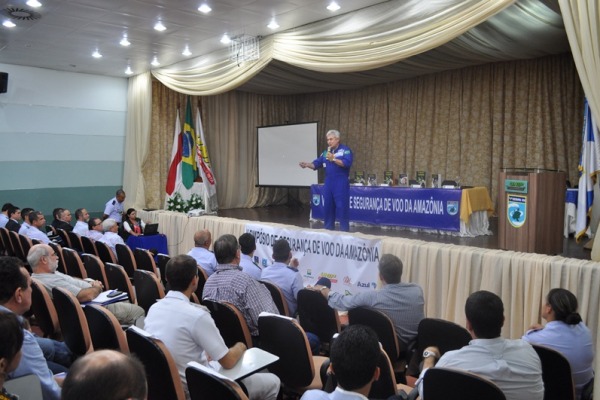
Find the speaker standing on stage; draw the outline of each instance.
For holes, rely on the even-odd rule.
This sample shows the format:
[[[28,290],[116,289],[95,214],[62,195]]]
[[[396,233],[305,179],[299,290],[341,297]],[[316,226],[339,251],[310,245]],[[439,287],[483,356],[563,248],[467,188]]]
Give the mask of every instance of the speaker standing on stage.
[[[307,162],[300,162],[300,167],[314,169],[325,168],[325,180],[323,193],[324,209],[324,216],[325,228],[331,230],[335,229],[336,214],[339,222],[341,231],[349,231],[349,173],[353,160],[353,155],[350,148],[340,143],[340,132],[336,130],[329,130],[326,135],[328,147],[321,155],[311,163]]]

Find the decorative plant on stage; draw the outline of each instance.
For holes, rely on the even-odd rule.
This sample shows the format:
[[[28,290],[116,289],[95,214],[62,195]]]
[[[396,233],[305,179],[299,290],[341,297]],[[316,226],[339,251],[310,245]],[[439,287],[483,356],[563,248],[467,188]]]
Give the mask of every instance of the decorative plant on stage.
[[[204,210],[204,203],[201,197],[197,194],[193,193],[188,201],[184,200],[179,192],[175,192],[167,201],[167,210],[176,212],[187,213],[188,211],[197,209]]]

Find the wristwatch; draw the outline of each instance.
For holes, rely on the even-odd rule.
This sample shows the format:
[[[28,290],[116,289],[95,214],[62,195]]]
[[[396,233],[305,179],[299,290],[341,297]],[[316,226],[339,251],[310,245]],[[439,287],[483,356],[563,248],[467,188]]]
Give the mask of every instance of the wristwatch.
[[[433,358],[437,359],[438,357],[437,353],[433,352],[434,351],[425,350],[422,355],[424,359],[429,357],[433,357]]]

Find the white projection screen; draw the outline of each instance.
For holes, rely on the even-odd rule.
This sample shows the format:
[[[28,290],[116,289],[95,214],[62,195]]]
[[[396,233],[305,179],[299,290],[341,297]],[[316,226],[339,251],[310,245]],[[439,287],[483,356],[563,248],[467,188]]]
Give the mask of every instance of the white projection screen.
[[[257,128],[258,142],[258,186],[310,187],[310,185],[318,183],[318,172],[310,169],[299,167],[299,162],[304,161],[311,162],[318,156],[317,143],[317,136],[318,126],[317,122],[259,127]]]

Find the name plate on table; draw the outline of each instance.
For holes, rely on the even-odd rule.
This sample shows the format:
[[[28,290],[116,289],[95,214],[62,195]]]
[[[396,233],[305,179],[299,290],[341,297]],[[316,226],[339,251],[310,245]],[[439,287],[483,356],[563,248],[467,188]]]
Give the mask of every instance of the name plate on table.
[[[417,189],[397,187],[359,187],[351,186],[350,191],[349,207],[350,221],[370,224],[411,227],[422,229],[430,229],[454,231],[460,231],[460,203],[462,191],[460,189],[422,188]],[[315,219],[324,219],[323,198],[322,194],[323,186],[314,184],[311,188],[311,216]]]

